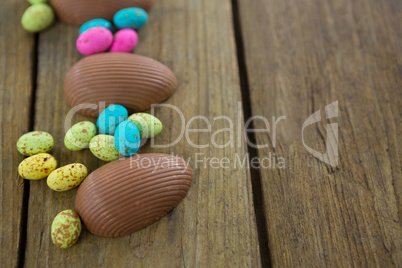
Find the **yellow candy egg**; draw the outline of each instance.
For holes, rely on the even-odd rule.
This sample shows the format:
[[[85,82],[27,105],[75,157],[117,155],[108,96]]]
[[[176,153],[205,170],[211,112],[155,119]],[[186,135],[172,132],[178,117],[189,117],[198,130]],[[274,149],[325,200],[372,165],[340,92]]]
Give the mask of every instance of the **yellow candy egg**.
[[[47,181],[48,186],[53,190],[58,191],[66,191],[74,188],[80,185],[81,183],[86,177],[88,173],[87,168],[83,164],[77,163],[67,165],[59,168],[55,170],[48,176]]]
[[[21,177],[25,179],[34,180],[42,179],[48,176],[51,172],[55,170],[57,166],[57,162],[55,158],[51,155],[46,153],[40,153],[27,158],[21,162],[18,168],[18,171]]]

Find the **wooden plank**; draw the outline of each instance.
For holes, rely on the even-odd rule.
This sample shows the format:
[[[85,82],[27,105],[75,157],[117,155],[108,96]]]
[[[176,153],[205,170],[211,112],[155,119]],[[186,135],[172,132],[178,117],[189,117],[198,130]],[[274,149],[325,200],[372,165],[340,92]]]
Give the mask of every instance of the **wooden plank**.
[[[161,220],[147,228],[128,236],[110,239],[98,237],[84,231],[76,245],[66,250],[60,250],[53,245],[50,238],[50,226],[55,214],[64,209],[73,208],[76,189],[61,194],[51,191],[44,180],[31,185],[29,205],[28,238],[25,264],[29,266],[50,267],[96,267],[122,267],[145,266],[150,267],[207,266],[260,266],[260,260],[249,174],[247,169],[213,169],[196,166],[194,159],[197,152],[206,156],[229,157],[233,161],[236,156],[243,157],[246,151],[243,140],[238,146],[222,149],[211,146],[204,149],[195,149],[183,138],[176,146],[154,150],[149,143],[141,152],[152,152],[173,153],[191,161],[195,177],[189,193],[179,206]],[[226,115],[234,119],[243,112],[237,109],[237,101],[241,100],[233,34],[230,4],[229,0],[208,1],[167,0],[157,2],[150,13],[149,24],[139,31],[139,43],[136,53],[155,58],[170,67],[177,76],[179,83],[177,91],[166,103],[177,106],[188,121],[192,116],[203,115],[212,120],[213,116]],[[63,98],[63,79],[67,71],[80,57],[74,46],[78,28],[62,24],[58,24],[40,36],[39,59],[39,82],[35,126],[53,134],[56,141],[54,152],[60,166],[77,161],[83,163],[92,171],[101,164],[88,150],[76,153],[67,151],[63,145],[64,119],[69,110]],[[164,132],[155,139],[156,144],[167,144],[175,140],[180,134],[180,116],[170,108],[157,108],[156,114],[164,124]],[[210,133],[191,133],[190,139],[199,144],[210,143]],[[228,138],[228,134],[215,136],[222,145]],[[213,132],[223,126],[222,120],[211,125]],[[190,127],[206,128],[199,119]],[[74,116],[74,122],[85,119],[96,120],[81,116]],[[236,124],[234,130],[239,130]]]
[[[261,170],[269,246],[273,266],[372,266],[389,267],[402,265],[401,183],[401,89],[399,84],[401,51],[400,10],[398,1],[328,0],[303,0],[299,1],[281,0],[249,1],[239,0],[239,10],[245,50],[252,114],[267,117],[271,124],[271,133],[256,133],[257,144],[269,146],[258,151],[260,157],[275,153],[276,161],[285,158],[286,168],[266,168]],[[312,114],[320,108],[323,121],[305,128],[305,143],[321,153],[325,152],[326,126],[328,122],[339,124],[339,166],[333,167],[320,161],[307,152],[302,143],[302,123]],[[326,121],[324,106],[336,101],[339,106],[339,117]],[[277,126],[275,139],[272,129],[272,116],[287,116]],[[255,120],[255,128],[264,128],[262,121]],[[336,144],[331,142],[331,150],[336,149]]]
[[[0,96],[1,114],[0,123],[1,127],[0,138],[1,145],[0,162],[1,177],[0,182],[0,234],[0,267],[17,267],[20,252],[24,248],[19,246],[23,239],[21,231],[23,212],[23,198],[26,185],[23,179],[18,176],[18,165],[25,158],[16,150],[16,143],[19,137],[30,130],[30,107],[32,91],[32,81],[33,65],[34,35],[25,32],[20,25],[20,19],[28,4],[23,4],[10,0],[6,0],[1,3],[0,16],[0,27],[1,31],[0,46]]]

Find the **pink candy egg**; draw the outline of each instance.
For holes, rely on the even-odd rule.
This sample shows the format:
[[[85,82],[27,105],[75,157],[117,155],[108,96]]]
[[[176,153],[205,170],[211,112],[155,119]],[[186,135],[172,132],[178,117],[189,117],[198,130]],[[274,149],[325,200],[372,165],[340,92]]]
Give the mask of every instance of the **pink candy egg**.
[[[115,39],[110,49],[110,52],[124,52],[128,53],[132,51],[136,45],[138,41],[138,36],[136,32],[132,29],[123,29],[118,31],[115,35]]]
[[[101,27],[94,27],[87,30],[80,35],[77,40],[76,45],[79,52],[85,55],[90,55],[100,53],[108,50],[113,42],[113,35],[109,29]]]

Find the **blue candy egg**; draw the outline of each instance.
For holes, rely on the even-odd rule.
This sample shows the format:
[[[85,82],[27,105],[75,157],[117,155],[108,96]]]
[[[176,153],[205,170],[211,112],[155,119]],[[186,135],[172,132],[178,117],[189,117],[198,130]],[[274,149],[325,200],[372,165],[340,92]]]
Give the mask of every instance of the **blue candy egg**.
[[[138,129],[134,123],[130,121],[125,121],[121,123],[120,123],[117,128],[114,136],[115,138],[115,143],[116,147],[120,154],[124,155],[125,156],[130,156],[135,154],[138,150],[140,146],[140,134]]]
[[[117,126],[122,122],[126,120],[128,116],[128,112],[127,109],[120,105],[112,105],[108,107],[99,115],[99,116],[97,120],[97,126],[101,134],[113,135],[115,132]]]
[[[81,34],[85,31],[91,28],[96,27],[103,27],[108,29],[113,32],[113,27],[112,23],[104,19],[97,18],[99,19],[94,19],[87,22],[82,25],[79,30],[79,34]]]
[[[121,29],[126,28],[137,29],[147,23],[148,19],[148,15],[144,9],[138,8],[132,7],[134,8],[129,8],[123,9],[117,12],[114,16],[113,21],[116,27],[117,27]]]

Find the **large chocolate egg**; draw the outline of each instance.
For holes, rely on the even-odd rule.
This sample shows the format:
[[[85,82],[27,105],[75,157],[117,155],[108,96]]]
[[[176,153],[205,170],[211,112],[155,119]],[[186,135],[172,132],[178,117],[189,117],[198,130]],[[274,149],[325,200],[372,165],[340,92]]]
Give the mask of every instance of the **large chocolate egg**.
[[[113,104],[119,104],[127,108],[130,113],[142,111],[150,108],[152,104],[156,104],[170,97],[174,92],[177,86],[177,81],[175,76],[170,69],[161,63],[150,58],[134,54],[122,53],[103,53],[86,57],[77,62],[69,71],[66,76],[64,86],[65,97],[68,104],[77,109],[79,113],[91,116],[98,116],[103,109]]]
[[[90,20],[98,18],[102,18],[111,21],[115,13],[120,10],[125,8],[134,7],[139,7],[147,11],[153,6],[154,0],[49,0],[50,4],[54,9],[59,19],[70,24],[81,25],[86,22]]]
[[[181,158],[171,155],[154,153],[137,155],[123,160],[117,160],[101,167],[90,174],[80,186],[76,195],[75,206],[78,213],[87,229],[94,234],[105,237],[115,237],[129,234],[148,226],[157,221],[178,205],[181,200],[185,197],[192,183],[193,172],[188,163]]]

